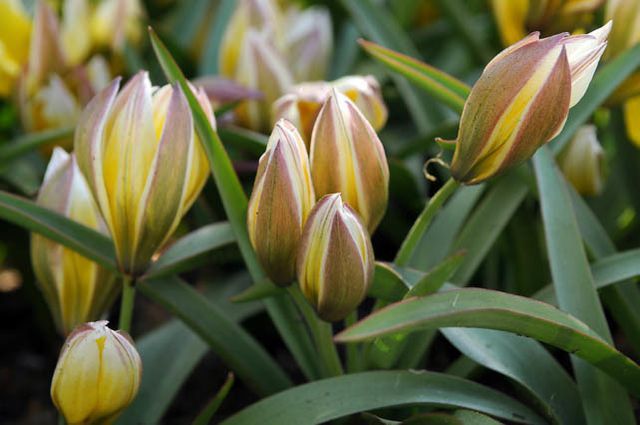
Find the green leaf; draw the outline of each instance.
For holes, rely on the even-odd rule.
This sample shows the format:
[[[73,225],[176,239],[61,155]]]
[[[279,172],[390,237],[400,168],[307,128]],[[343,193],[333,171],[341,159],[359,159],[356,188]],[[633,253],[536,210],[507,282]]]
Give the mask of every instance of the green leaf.
[[[219,63],[218,65],[220,47],[227,25],[230,20],[236,6],[236,0],[221,0],[218,3],[215,13],[215,17],[213,22],[210,26],[207,36],[202,56],[202,60],[199,67],[199,75],[208,75],[219,74]]]
[[[640,45],[637,45],[629,49],[607,64],[597,73],[590,84],[588,89],[584,96],[579,103],[570,110],[568,119],[563,129],[559,135],[555,137],[550,146],[554,154],[558,154],[576,132],[580,126],[584,124],[598,107],[615,91],[618,86],[640,66]]]
[[[433,96],[438,100],[444,103],[456,112],[461,114],[466,98],[471,90],[468,86],[451,76],[433,67],[411,57],[394,51],[371,42],[364,40],[359,40],[360,45],[372,56],[395,72],[397,72]]]
[[[272,284],[269,280],[266,279],[254,284],[240,293],[235,295],[230,300],[235,303],[243,303],[261,300],[276,296],[282,296],[284,293],[283,289]]]
[[[211,302],[188,285],[176,277],[169,277],[140,282],[137,287],[142,294],[160,304],[181,320],[203,339],[222,360],[251,388],[259,394],[263,395],[272,394],[290,386],[291,382],[280,367],[252,337]]]
[[[192,425],[208,425],[222,403],[226,398],[234,383],[234,375],[231,373],[229,373],[225,382],[221,388],[194,421]]]
[[[531,339],[500,331],[484,329],[452,328],[446,328],[440,330],[450,343],[469,358],[481,365],[508,377],[526,388],[539,402],[546,416],[551,417],[558,423],[585,423],[580,395],[574,382],[564,369],[540,343]]]
[[[376,262],[373,281],[369,290],[368,296],[387,302],[394,302],[401,299],[408,289],[401,275],[391,264],[380,262]]]
[[[460,266],[465,256],[465,252],[459,252],[448,257],[441,263],[428,272],[419,280],[415,284],[405,295],[404,299],[415,296],[425,296],[436,292],[444,285],[446,281],[450,279]]]
[[[606,341],[611,344],[612,339],[592,277],[568,190],[565,182],[555,164],[551,152],[547,147],[542,147],[534,157],[534,165],[540,198],[547,250],[556,295],[560,307],[586,323]],[[594,401],[584,405],[587,418],[605,423],[633,423],[633,416],[628,398],[622,389],[612,380],[580,360],[571,358],[582,395]]]
[[[540,424],[545,422],[526,406],[494,390],[473,382],[459,378],[437,373],[422,371],[374,371],[347,375],[323,380],[299,386],[262,400],[244,409],[221,423],[221,425],[286,424],[317,424],[359,412],[393,406],[424,404],[471,409],[514,422]]]
[[[37,148],[60,139],[73,138],[74,128],[61,128],[35,133],[30,133],[22,136],[11,142],[2,144],[0,146],[0,169],[2,169],[4,164],[9,162],[14,159],[33,151]]]
[[[69,219],[53,211],[40,206],[33,202],[0,190],[0,218],[7,220],[30,231],[38,233],[71,249],[113,271],[117,271],[114,248],[110,238],[96,231]]]
[[[212,251],[223,246],[229,245],[235,241],[234,235],[230,225],[226,221],[205,226],[186,235],[174,243],[162,254],[158,260],[154,262],[141,279],[146,279],[180,273],[194,268],[204,263]]]
[[[226,143],[233,143],[234,146],[245,150],[256,156],[262,155],[265,151],[269,137],[263,134],[255,132],[251,130],[233,126],[226,126],[218,128],[218,132],[221,138]]]
[[[483,328],[506,331],[530,337],[557,347],[575,355],[599,368],[614,377],[634,394],[640,395],[640,366],[610,345],[584,323],[550,305],[523,297],[492,290],[469,288],[443,292],[426,297],[409,299],[392,305],[368,317],[337,335],[335,339],[340,342],[351,342],[367,340],[378,336],[395,334],[401,331],[453,327],[466,327]]]

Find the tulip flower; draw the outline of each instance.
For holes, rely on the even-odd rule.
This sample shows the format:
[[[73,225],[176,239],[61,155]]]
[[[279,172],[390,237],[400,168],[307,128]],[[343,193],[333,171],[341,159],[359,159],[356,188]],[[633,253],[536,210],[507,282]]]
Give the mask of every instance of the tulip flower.
[[[313,208],[305,225],[297,261],[297,277],[303,294],[316,310],[320,318],[327,321],[335,321],[342,320],[358,306],[365,297],[372,280],[375,260],[369,234],[356,212],[343,201],[339,193],[324,196]]]
[[[302,83],[292,87],[289,92],[277,100],[273,106],[274,119],[285,118],[294,123],[301,132],[306,143],[309,145],[314,122],[323,104],[333,88],[345,95],[354,102],[376,131],[381,130],[386,123],[388,112],[382,96],[378,81],[371,75],[365,76],[346,76],[332,82],[323,81]]]
[[[325,77],[331,55],[333,40],[331,19],[328,11],[321,7],[312,7],[302,10],[292,7],[288,12],[286,18],[286,45],[285,49],[287,60],[291,67],[294,79],[298,81],[308,81],[321,80]]]
[[[21,71],[22,67],[27,60],[28,56],[31,28],[31,22],[20,0],[4,0],[0,2],[0,97],[8,96],[11,92],[15,82]]]
[[[118,94],[119,80],[113,82],[90,102],[79,121],[75,136],[75,148],[80,168],[85,175],[114,241],[120,268],[125,272],[136,276],[146,269],[152,256],[167,241],[199,194],[208,176],[208,162],[202,147],[196,137],[191,113],[185,97],[179,88],[167,86],[154,90],[145,71],[140,71]],[[206,95],[200,89],[196,95],[212,125],[215,126],[215,120]]]
[[[389,170],[384,149],[373,127],[352,101],[333,88],[317,117],[312,133],[310,158],[313,183],[318,197],[331,193],[341,192],[343,198],[360,216],[367,229],[372,233],[381,220],[387,207],[388,197]]]
[[[580,128],[572,139],[559,156],[558,160],[558,164],[561,170],[567,179],[574,187],[578,193],[587,196],[596,196],[601,193],[604,185],[603,179],[604,169],[604,152],[597,138],[595,125],[585,125]]]
[[[290,284],[295,276],[295,259],[304,224],[315,201],[314,191],[312,186],[307,153],[304,143],[295,127],[284,119],[277,123],[270,137],[266,151],[260,159],[259,166],[248,208],[247,225],[250,239],[260,261],[268,275],[275,283],[282,285]]]
[[[117,294],[119,286],[113,274],[92,261],[69,249],[38,234],[31,235],[31,258],[38,285],[52,313],[55,323],[61,333],[67,334],[79,324],[98,319],[109,307]],[[60,148],[56,148],[51,158],[37,199],[37,203],[101,233],[106,233],[106,228],[87,184],[77,165],[76,159]]]
[[[587,35],[569,36],[565,33],[539,40],[539,33],[534,33],[497,55],[486,67],[483,73],[474,86],[465,104],[461,119],[451,171],[454,179],[467,184],[476,184],[525,161],[541,146],[551,140],[563,128],[570,107],[576,104],[584,94],[591,80],[604,49],[611,24],[609,23],[601,28]]]
[[[140,385],[142,369],[141,359],[132,341],[126,332],[110,330],[107,326],[107,321],[88,322],[79,326],[69,335],[61,351],[51,384],[51,398],[56,407],[64,417],[67,425],[86,424],[111,424],[136,396]]]

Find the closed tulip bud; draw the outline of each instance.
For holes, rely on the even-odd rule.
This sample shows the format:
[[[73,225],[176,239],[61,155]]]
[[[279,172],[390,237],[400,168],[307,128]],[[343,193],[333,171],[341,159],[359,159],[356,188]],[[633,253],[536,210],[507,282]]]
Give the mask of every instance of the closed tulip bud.
[[[321,80],[325,78],[332,50],[333,39],[331,19],[329,13],[325,8],[317,7],[311,7],[300,11],[293,7],[288,13],[286,19],[286,45],[285,49],[295,81],[306,81]]]
[[[373,277],[374,265],[375,260],[369,234],[355,211],[342,201],[341,195],[338,193],[325,196],[314,206],[305,226],[297,261],[297,276],[303,294],[316,310],[320,318],[327,321],[336,321],[344,319],[348,314],[355,310],[365,297]]]
[[[120,268],[125,272],[134,275],[144,272],[152,256],[169,238],[186,212],[198,196],[208,176],[208,162],[194,130],[192,116],[184,94],[177,86],[166,86],[154,90],[145,71],[134,76],[118,95],[119,80],[114,81],[88,104],[79,121],[75,136],[75,150],[80,168],[86,177],[113,239]],[[215,126],[215,120],[206,96],[200,89],[196,94],[211,124]]]
[[[461,119],[451,171],[454,179],[467,184],[476,184],[519,164],[531,157],[539,147],[548,142],[560,132],[566,120],[569,108],[576,104],[584,94],[592,78],[600,58],[606,46],[606,41],[611,23],[589,34],[574,36],[562,34],[539,40],[539,33],[534,33],[497,55],[486,67],[483,73],[474,86],[465,104]]]
[[[31,235],[31,258],[38,285],[52,313],[55,323],[61,333],[67,334],[79,324],[98,319],[109,308],[118,292],[119,286],[113,274],[109,272],[94,262],[73,251],[38,234]],[[37,203],[81,224],[106,234],[106,228],[87,184],[77,165],[75,158],[59,148],[55,148],[37,198]]]
[[[609,48],[607,52],[607,57],[611,58],[615,57],[640,41],[640,2],[633,0],[608,0],[605,9],[605,19],[613,21],[613,25],[609,41]]]
[[[268,143],[266,151],[260,159],[259,166],[248,208],[247,225],[251,242],[262,265],[270,278],[279,285],[289,285],[295,277],[295,259],[303,228],[315,200],[314,191],[312,186],[307,153],[304,143],[295,127],[286,120],[281,120],[275,126]]]
[[[24,9],[21,0],[4,0],[0,2],[0,97],[4,97],[10,95],[15,82],[28,58],[29,47],[31,28],[31,22],[27,13]]]
[[[346,76],[332,82],[326,82],[322,81],[302,83],[292,87],[289,92],[277,100],[273,106],[274,120],[285,118],[294,123],[301,133],[309,148],[313,126],[320,110],[326,99],[334,88],[354,102],[376,131],[382,129],[386,123],[388,112],[382,96],[379,84],[373,75],[365,76]]]
[[[587,196],[596,196],[600,194],[603,188],[604,162],[604,152],[597,138],[595,125],[585,125],[580,128],[558,158],[558,163],[560,168],[567,179],[574,187],[578,193]]]
[[[358,213],[369,232],[373,232],[381,220],[386,210],[388,199],[389,170],[384,149],[373,127],[352,101],[346,96],[334,89],[325,102],[316,120],[312,134],[310,158],[313,183],[317,196],[322,196],[326,194],[340,192],[344,200]]]
[[[107,321],[88,322],[79,326],[69,335],[61,351],[51,384],[51,397],[56,407],[64,417],[68,425],[85,424],[112,424],[118,416],[135,398],[139,388],[142,370],[141,359],[132,341],[126,332],[110,330],[107,326]]]
[[[96,5],[91,17],[90,25],[92,40],[97,48],[103,47],[107,47],[117,52],[123,51],[126,40],[136,45],[142,38],[143,33],[142,22],[144,15],[144,9],[140,0],[102,0]]]

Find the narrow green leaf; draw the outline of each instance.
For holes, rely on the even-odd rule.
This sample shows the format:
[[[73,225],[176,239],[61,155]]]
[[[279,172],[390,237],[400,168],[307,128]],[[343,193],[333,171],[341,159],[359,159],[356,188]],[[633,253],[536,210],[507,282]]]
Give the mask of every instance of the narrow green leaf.
[[[556,166],[549,148],[543,146],[534,157],[534,165],[540,198],[547,250],[556,295],[560,307],[586,323],[606,341],[611,344],[612,338],[594,284],[566,184]],[[603,423],[633,423],[633,416],[627,395],[615,382],[582,361],[573,357],[572,361],[580,389],[584,396],[594,401],[584,405],[588,420]]]
[[[245,150],[257,156],[263,155],[268,141],[268,137],[260,133],[255,132],[248,129],[232,126],[226,126],[218,128],[218,132],[221,138],[227,143],[232,143],[237,147]]]
[[[433,67],[413,58],[386,48],[374,43],[362,39],[358,42],[369,54],[392,70],[399,73],[430,94],[447,105],[457,113],[461,113],[466,99],[470,91],[468,86],[451,76]]]
[[[494,390],[471,381],[438,373],[422,371],[375,371],[347,375],[323,380],[299,386],[262,400],[244,409],[221,423],[221,425],[251,425],[259,423],[270,424],[318,424],[355,413],[387,407],[420,404],[430,404],[447,407],[460,407],[474,410],[517,423],[542,424],[543,420],[527,407],[517,401]]]
[[[113,271],[117,271],[114,248],[110,238],[96,231],[69,219],[55,212],[40,206],[33,202],[0,190],[0,218],[7,220],[30,231],[38,233],[71,249]]]
[[[570,110],[568,120],[560,134],[551,142],[551,148],[554,154],[558,154],[575,133],[580,126],[584,124],[598,107],[615,91],[618,86],[640,66],[640,44],[627,50],[615,59],[604,66],[595,76],[590,84],[588,89],[584,96],[579,103]]]
[[[251,388],[259,394],[263,395],[272,394],[290,386],[291,382],[279,366],[255,340],[243,329],[224,314],[214,305],[188,285],[176,277],[169,277],[140,282],[137,286],[142,294],[160,304],[181,320],[203,339],[222,360]]]
[[[228,23],[236,6],[236,0],[221,0],[218,3],[215,13],[215,17],[213,22],[210,26],[207,36],[201,62],[199,68],[199,75],[210,75],[219,74],[219,63],[218,65],[220,45]]]
[[[446,328],[440,330],[450,343],[469,358],[481,365],[508,377],[521,385],[531,393],[539,402],[546,416],[553,418],[558,423],[585,423],[580,395],[574,382],[564,369],[540,343],[531,339],[505,332],[485,329]]]
[[[444,285],[446,281],[450,279],[460,266],[465,256],[465,252],[459,252],[448,257],[441,263],[428,272],[408,291],[404,297],[404,299],[414,296],[425,296],[436,292]]]
[[[234,235],[230,225],[226,221],[205,226],[184,236],[173,244],[162,254],[158,260],[153,263],[142,278],[145,279],[170,275],[180,273],[194,268],[203,263],[212,251],[223,246],[229,245],[235,241]]]
[[[262,281],[254,284],[245,290],[233,296],[231,299],[234,303],[243,303],[261,300],[276,296],[282,296],[284,293],[283,289],[272,284],[269,280],[266,279]]]
[[[30,133],[20,137],[13,141],[8,143],[4,143],[0,145],[0,170],[3,164],[7,163],[14,159],[30,152],[42,146],[60,139],[73,138],[74,128],[62,128],[58,129],[49,130],[37,133]]]
[[[234,383],[234,375],[231,373],[229,373],[225,382],[221,388],[194,421],[192,425],[208,425],[211,421],[214,415],[222,403],[226,398]]]
[[[401,275],[392,265],[381,262],[376,262],[373,281],[369,290],[368,296],[387,302],[394,302],[402,298],[408,289]]]
[[[610,345],[584,323],[550,305],[527,298],[492,290],[469,288],[443,292],[426,297],[409,299],[392,305],[369,316],[355,325],[348,328],[336,336],[336,342],[353,342],[367,340],[378,336],[395,334],[402,331],[451,327],[466,327],[483,328],[506,331],[530,337],[562,349],[592,364],[614,377],[630,391],[636,395],[640,395],[640,366]]]

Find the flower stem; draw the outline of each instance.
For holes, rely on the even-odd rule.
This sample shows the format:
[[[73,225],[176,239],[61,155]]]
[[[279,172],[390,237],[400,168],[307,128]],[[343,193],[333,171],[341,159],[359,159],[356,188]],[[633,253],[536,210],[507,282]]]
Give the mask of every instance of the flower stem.
[[[124,275],[123,278],[121,304],[118,329],[128,332],[130,331],[132,315],[134,306],[135,292],[135,281],[131,277]]]
[[[451,178],[450,178],[427,203],[424,209],[413,225],[401,246],[395,258],[394,263],[399,266],[405,266],[411,259],[419,243],[434,217],[444,203],[455,191],[460,184]]]
[[[348,372],[351,373],[359,372],[363,370],[362,359],[362,344],[349,343],[351,344],[346,344],[345,350],[346,354],[346,364]],[[357,310],[349,315],[344,321],[345,329],[355,324],[358,320],[358,315]]]
[[[296,284],[288,287],[288,291],[305,320],[311,334],[323,367],[323,377],[329,377],[338,376],[344,373],[342,365],[335,345],[333,341],[333,333],[331,325],[320,320],[299,289]]]

